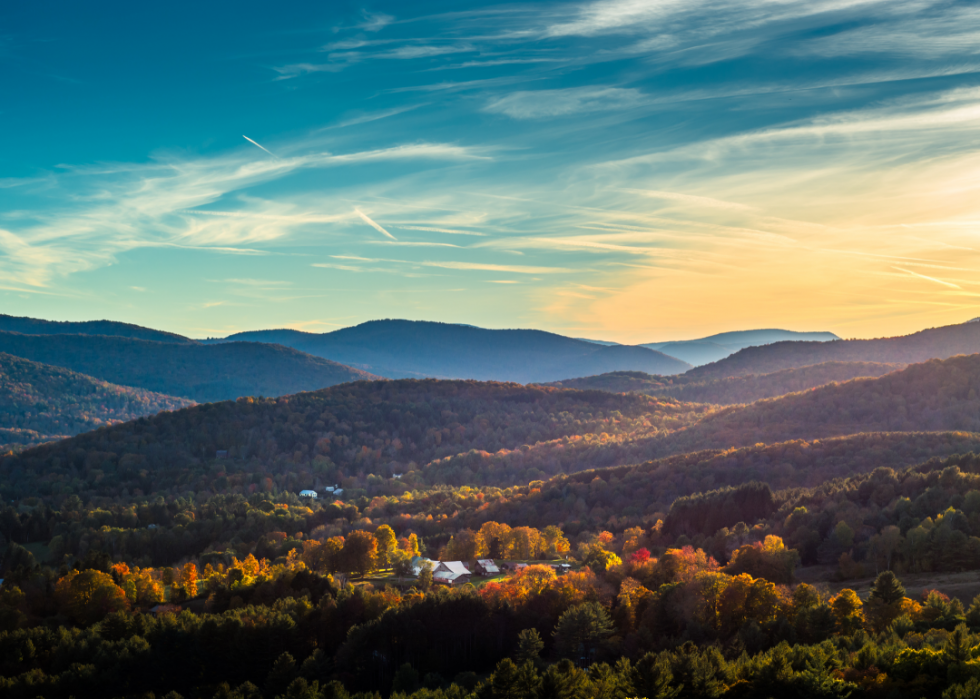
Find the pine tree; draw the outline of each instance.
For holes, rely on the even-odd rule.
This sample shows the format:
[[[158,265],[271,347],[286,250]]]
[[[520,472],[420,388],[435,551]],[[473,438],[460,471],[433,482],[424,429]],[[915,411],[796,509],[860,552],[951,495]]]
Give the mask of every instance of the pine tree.
[[[515,656],[518,662],[536,662],[540,654],[544,647],[544,643],[536,629],[531,628],[523,630],[518,634],[518,647]]]
[[[899,602],[905,598],[905,589],[897,577],[890,571],[885,571],[878,576],[872,588],[870,598],[879,600],[883,603],[889,605]]]

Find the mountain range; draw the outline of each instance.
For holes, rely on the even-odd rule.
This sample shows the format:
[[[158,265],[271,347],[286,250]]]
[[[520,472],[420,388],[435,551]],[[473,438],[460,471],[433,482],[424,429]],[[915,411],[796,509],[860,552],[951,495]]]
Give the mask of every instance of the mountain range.
[[[841,339],[831,332],[798,332],[776,329],[757,330],[725,332],[694,340],[653,343],[645,343],[640,346],[660,351],[696,366],[718,361],[744,348],[788,341],[828,342]]]
[[[376,375],[278,345],[244,342],[210,345],[193,342],[163,342],[117,336],[68,334],[50,335],[29,335],[0,331],[0,351],[37,362],[62,367],[104,381],[203,402],[232,399],[242,396],[270,395],[275,396],[318,389],[344,382],[379,379]]]
[[[584,376],[620,370],[636,370],[663,375],[679,374],[691,368],[690,364],[650,348],[619,345],[606,346],[538,330],[491,330],[469,326],[420,321],[396,320],[378,320],[323,334],[308,333],[289,329],[254,331],[235,334],[217,342],[247,341],[279,344],[356,367],[391,378],[429,377],[505,381],[524,383],[554,381],[573,376]]]
[[[767,374],[698,380],[687,374],[668,377],[650,375],[642,372],[617,372],[550,383],[546,385],[566,388],[591,389],[615,392],[634,392],[686,401],[724,405],[753,402],[765,398],[770,398],[856,378],[881,376],[902,369],[906,365],[869,362],[826,362],[821,364],[786,369]]]
[[[830,362],[867,362],[913,364],[931,359],[943,359],[957,355],[980,352],[980,323],[969,322],[960,324],[933,328],[898,337],[861,340],[838,340],[830,342],[801,341],[797,342],[782,341],[762,346],[747,347],[722,360],[693,369],[687,374],[691,379],[700,380],[771,373],[779,370]]]

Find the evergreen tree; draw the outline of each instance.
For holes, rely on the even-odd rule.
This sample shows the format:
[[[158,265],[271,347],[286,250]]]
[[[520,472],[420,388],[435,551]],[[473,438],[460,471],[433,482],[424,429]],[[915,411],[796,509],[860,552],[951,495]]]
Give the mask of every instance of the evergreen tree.
[[[584,664],[592,661],[596,656],[600,643],[613,632],[613,624],[606,609],[600,604],[595,602],[586,602],[569,608],[560,618],[554,632],[557,648],[560,654],[573,658],[578,662]]]
[[[536,662],[539,658],[539,656],[544,647],[544,643],[536,629],[531,628],[523,630],[518,634],[518,646],[515,655],[516,659],[520,662]]]
[[[895,574],[890,571],[885,571],[877,577],[871,591],[870,598],[879,600],[883,603],[889,605],[899,602],[905,598],[905,589]]]

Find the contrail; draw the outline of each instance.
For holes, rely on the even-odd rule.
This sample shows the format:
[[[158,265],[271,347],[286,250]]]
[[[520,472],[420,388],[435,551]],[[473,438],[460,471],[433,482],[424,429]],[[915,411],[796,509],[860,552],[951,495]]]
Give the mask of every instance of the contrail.
[[[930,281],[946,286],[962,290],[962,287],[950,282],[945,281],[924,275],[905,269],[895,266],[891,267],[894,269],[922,279]]]
[[[397,240],[394,236],[381,226],[370,218],[359,209],[355,207],[354,211],[363,221],[387,237],[393,240]]]
[[[244,138],[251,143],[275,158],[279,158],[277,156],[263,146],[258,143],[252,139],[244,135],[243,134],[243,138]]]

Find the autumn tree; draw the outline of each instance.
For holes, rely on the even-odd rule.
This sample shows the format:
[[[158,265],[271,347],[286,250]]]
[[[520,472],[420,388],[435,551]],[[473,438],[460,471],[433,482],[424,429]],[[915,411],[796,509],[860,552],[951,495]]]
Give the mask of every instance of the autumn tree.
[[[864,622],[861,600],[852,589],[844,589],[831,600],[831,607],[837,620],[841,633],[848,634],[860,628]]]
[[[450,539],[441,555],[441,560],[452,561],[471,561],[483,555],[483,549],[482,542],[476,533],[469,529],[465,529],[454,534]]]
[[[556,558],[563,557],[570,551],[570,545],[562,530],[558,526],[550,525],[541,530],[542,547],[546,555],[550,558]]]
[[[71,571],[64,577],[58,580],[55,586],[55,597],[65,614],[82,624],[89,624],[100,620],[110,613],[129,608],[125,592],[115,583],[110,575],[93,569],[88,569],[82,572]]]
[[[181,571],[181,587],[186,598],[192,598],[197,596],[198,586],[198,572],[196,566],[193,562],[188,562],[183,567]]]
[[[391,554],[395,549],[397,544],[397,540],[394,532],[390,526],[385,524],[377,528],[374,535],[377,541],[377,566],[382,569],[387,569],[391,567]]]
[[[358,530],[352,532],[345,541],[342,553],[343,570],[363,576],[375,569],[378,543],[374,535],[368,532]]]
[[[779,584],[787,584],[792,581],[793,571],[799,561],[799,556],[796,550],[786,548],[781,538],[770,534],[764,541],[742,546],[732,554],[731,562],[726,566],[725,571],[734,574],[747,573],[755,577],[761,577]]]

